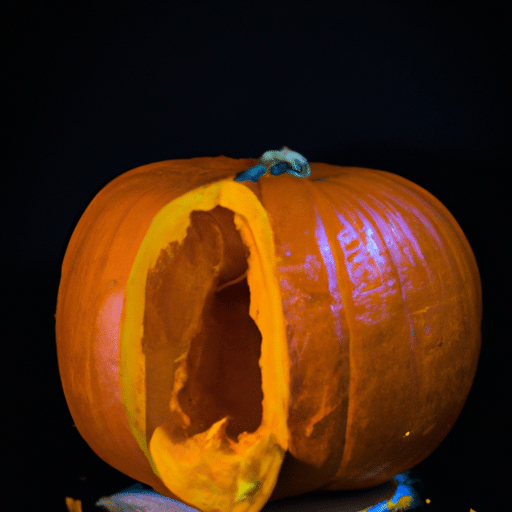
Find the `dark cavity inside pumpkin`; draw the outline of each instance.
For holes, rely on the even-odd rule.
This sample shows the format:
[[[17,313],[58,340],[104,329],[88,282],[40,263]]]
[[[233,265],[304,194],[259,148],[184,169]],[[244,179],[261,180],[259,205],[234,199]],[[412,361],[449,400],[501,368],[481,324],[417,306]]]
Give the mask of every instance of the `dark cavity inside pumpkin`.
[[[180,243],[172,242],[160,253],[156,265],[149,273],[146,281],[143,346],[146,357],[147,431],[149,438],[156,428],[170,417],[175,425],[172,430],[175,443],[205,431],[222,418],[229,417],[226,433],[234,442],[240,433],[257,431],[262,419],[262,383],[259,363],[262,337],[253,319],[249,316],[250,294],[246,278],[248,252],[234,224],[234,214],[231,210],[218,206],[209,211],[193,211],[186,238]]]

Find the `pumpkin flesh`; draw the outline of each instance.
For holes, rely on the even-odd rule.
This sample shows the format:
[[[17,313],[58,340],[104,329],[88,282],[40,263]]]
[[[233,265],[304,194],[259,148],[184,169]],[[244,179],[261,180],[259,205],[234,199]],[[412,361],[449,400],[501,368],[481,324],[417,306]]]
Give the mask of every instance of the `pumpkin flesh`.
[[[288,400],[287,346],[270,228],[266,215],[255,195],[240,183],[222,181],[184,195],[163,208],[154,219],[141,245],[128,280],[121,340],[122,389],[131,426],[140,446],[165,485],[183,500],[203,510],[259,510],[268,499],[275,485],[287,445],[286,408]]]

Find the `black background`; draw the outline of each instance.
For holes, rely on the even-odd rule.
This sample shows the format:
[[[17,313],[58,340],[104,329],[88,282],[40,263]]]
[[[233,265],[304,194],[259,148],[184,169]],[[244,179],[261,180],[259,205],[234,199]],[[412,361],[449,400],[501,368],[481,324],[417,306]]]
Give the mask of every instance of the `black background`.
[[[134,167],[159,160],[203,156],[258,157],[263,151],[287,145],[313,161],[384,169],[402,175],[435,194],[455,216],[470,241],[480,268],[484,294],[483,343],[479,367],[469,399],[456,425],[438,449],[415,469],[430,511],[506,510],[510,484],[510,339],[509,333],[510,231],[508,194],[511,165],[511,19],[503,2],[412,2],[408,1],[290,2],[145,2],[29,3],[10,1],[0,15],[2,26],[2,140],[1,165],[3,332],[3,422],[10,432],[2,438],[12,483],[5,495],[16,499],[14,510],[64,510],[64,496],[82,497],[86,508],[100,496],[119,491],[132,482],[97,458],[74,429],[60,385],[55,351],[54,316],[60,265],[71,231],[89,201],[110,179]]]

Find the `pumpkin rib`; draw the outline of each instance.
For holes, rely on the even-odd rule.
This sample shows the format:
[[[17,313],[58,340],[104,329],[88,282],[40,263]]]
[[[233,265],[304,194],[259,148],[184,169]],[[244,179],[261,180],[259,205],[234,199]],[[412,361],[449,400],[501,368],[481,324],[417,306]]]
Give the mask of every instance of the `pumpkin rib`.
[[[340,409],[337,415],[341,419],[338,431],[339,438],[332,443],[331,451],[334,455],[329,458],[329,462],[333,467],[331,474],[325,476],[330,480],[343,460],[346,444],[347,427],[351,403],[350,398],[350,380],[352,371],[350,354],[352,335],[348,302],[350,303],[351,294],[347,292],[348,280],[342,277],[342,266],[336,252],[331,248],[337,246],[338,242],[331,223],[327,221],[335,205],[322,193],[322,189],[309,180],[305,182],[315,210],[316,221],[315,238],[328,275],[328,291],[333,298],[334,306],[331,302],[330,310],[334,319],[334,329],[339,349],[339,363],[343,368],[341,379],[343,383],[340,387],[348,392],[340,403]],[[343,320],[334,318],[337,314],[343,312]],[[331,265],[331,272],[327,269]],[[347,326],[343,332],[343,325]]]
[[[411,312],[409,308],[407,296],[405,289],[405,279],[395,251],[390,248],[390,244],[386,244],[383,236],[384,246],[388,255],[388,259],[394,270],[402,303],[400,308],[404,310],[408,328],[409,358],[411,365],[412,387],[409,388],[410,396],[410,404],[412,410],[408,411],[410,415],[415,415],[413,404],[417,402],[419,384],[418,377],[418,368],[416,360],[416,334]],[[388,235],[394,238],[393,247],[400,247],[400,241],[403,239],[411,240],[412,232],[402,225],[405,221],[404,215],[390,205],[388,212],[385,216],[389,224],[390,217],[394,219],[395,215],[397,216],[395,227],[388,231]],[[369,218],[374,219],[379,216],[375,210],[367,202],[372,199],[371,193],[364,196],[364,190],[359,190],[360,196],[358,202]],[[387,223],[382,223],[376,231],[376,233],[382,236],[382,229],[387,227]],[[401,234],[397,234],[395,230],[397,228],[401,229]],[[382,209],[383,213],[387,210]],[[384,215],[381,214],[381,220]]]
[[[351,277],[345,263],[346,255],[342,249],[340,254],[343,259],[343,265],[340,260],[339,266],[340,272],[341,293],[344,298],[344,306],[347,329],[347,343],[350,356],[349,355],[348,371],[349,375],[348,386],[347,417],[345,422],[343,451],[341,455],[340,463],[337,468],[335,473],[330,480],[324,487],[326,489],[336,485],[339,479],[338,474],[342,472],[347,463],[350,458],[350,432],[354,419],[354,388],[353,383],[354,377],[353,356],[356,328],[352,320],[355,316],[355,307],[353,299],[353,287]],[[318,187],[319,191],[331,206],[341,227],[352,225],[351,221],[342,216],[338,206],[336,204],[337,197],[342,197],[344,202],[349,202],[351,198],[346,196],[348,191],[345,175],[338,178],[332,178],[323,182],[318,182]],[[335,193],[333,186],[337,187],[339,192],[340,188],[343,193],[336,194],[336,198],[334,197]],[[341,249],[341,240],[339,240],[341,230],[335,238]]]
[[[467,290],[468,276],[475,277],[471,282],[479,284],[480,281],[477,268],[475,273],[474,259],[466,238],[457,222],[443,204],[432,195],[415,184],[410,182],[410,188],[404,188],[411,198],[415,198],[423,204],[428,205],[427,200],[436,205],[435,209],[428,207],[417,217],[429,232],[438,234],[433,239],[440,239],[439,252],[444,259],[444,264],[438,268],[444,269],[448,266],[450,275],[454,276],[458,283],[452,286],[458,290]],[[446,303],[455,299],[461,312],[460,317],[470,317],[475,314],[479,318],[479,311],[469,311],[469,304],[479,303],[479,289],[472,286],[472,292],[478,300],[462,300],[467,295],[457,292],[447,297]],[[440,290],[445,293],[446,287],[446,281]],[[406,179],[398,177],[397,181],[402,182]],[[464,257],[459,256],[463,253]]]
[[[348,220],[344,214],[343,218],[338,212],[338,219],[340,224],[361,223],[358,231],[353,232],[358,241],[358,247],[366,247],[366,241],[362,238],[363,230],[365,235],[369,225],[372,225],[374,235],[380,236],[380,229],[372,214],[368,210],[362,197],[361,190],[358,180],[359,176],[355,177],[347,176],[343,182],[344,192],[343,196],[345,205],[345,212],[350,211],[351,220]],[[354,459],[351,449],[351,445],[347,444],[347,449],[343,455],[343,461],[338,472],[337,479],[341,478],[342,474],[347,471]],[[354,411],[358,402],[356,396],[358,396],[356,381],[351,383],[351,391],[353,395],[352,406]],[[361,334],[354,324],[353,344],[357,344],[357,339],[361,338]],[[334,190],[323,185],[327,196],[333,200]],[[355,424],[355,416],[352,416],[348,424],[350,427],[349,436]],[[350,248],[349,253],[345,253],[346,263],[350,258],[353,253]],[[388,249],[384,243],[384,248],[388,254],[388,260],[392,263]],[[354,289],[347,295],[357,297],[354,293]],[[354,282],[354,276],[352,276],[349,282]],[[398,283],[398,276],[395,269],[395,273]],[[330,484],[335,485],[336,480]],[[350,242],[349,247],[354,244]]]
[[[376,204],[376,208],[383,212],[389,212],[393,210],[399,212],[398,207],[403,207],[403,204],[400,202],[395,204],[386,202],[373,198],[373,200]],[[441,227],[435,227],[431,224],[427,225],[423,220],[422,222],[428,231],[437,239],[437,234],[440,234]],[[434,280],[434,276],[431,271],[430,266],[425,264],[423,266],[424,271],[428,274],[429,278],[429,283],[432,283]],[[414,216],[420,220],[424,219],[417,209]],[[437,287],[440,293],[444,294],[444,289],[441,285]],[[441,243],[438,249],[440,251],[444,254]],[[417,254],[420,254],[420,250],[416,249]],[[436,278],[437,281],[441,282],[441,278]],[[418,245],[417,240],[414,245]],[[416,234],[412,235],[417,238]],[[390,216],[386,213],[386,217]],[[396,242],[400,240],[399,239],[394,241]],[[403,230],[402,233],[405,234]]]
[[[459,276],[468,275],[477,279],[470,280],[476,285],[476,289],[480,287],[480,278],[479,274],[470,245],[463,231],[457,221],[443,203],[429,192],[418,185],[400,176],[396,176],[384,171],[378,171],[379,177],[388,182],[394,179],[395,182],[408,193],[409,197],[414,198],[426,206],[426,211],[432,214],[430,219],[433,226],[437,226],[437,232],[443,232],[440,226],[449,226],[450,234],[454,235],[458,246],[455,246],[451,236],[445,236],[449,233],[444,233],[445,245],[450,246],[453,257],[457,262],[459,266]],[[477,299],[481,299],[479,296],[478,289],[476,291]],[[462,251],[464,254],[464,259],[459,255]]]
[[[461,326],[465,324],[467,342],[464,343],[465,350],[459,350],[456,357],[460,360],[469,346],[473,352],[479,353],[480,338],[479,327],[481,320],[481,289],[479,272],[468,241],[456,220],[441,202],[427,191],[401,177],[396,177],[397,182],[406,184],[409,197],[413,197],[426,206],[420,220],[425,226],[429,233],[437,232],[442,244],[438,251],[443,258],[444,264],[433,267],[442,269],[444,276],[440,278],[441,290],[447,298],[443,301],[448,304],[453,302],[457,314],[445,315],[447,323],[447,330],[451,329],[450,323],[454,318],[458,318]],[[458,372],[463,372],[457,378],[461,381],[468,379],[472,381],[476,368],[477,356],[473,361],[459,365]],[[459,415],[462,408],[463,400],[459,407],[453,410],[453,423]],[[449,283],[444,275],[451,276],[454,282],[450,284],[450,293],[447,288]],[[470,391],[468,387],[464,392],[464,401]],[[386,173],[382,172],[386,180],[392,179]],[[447,425],[444,436],[451,426]],[[428,219],[429,224],[425,224],[424,219]]]
[[[423,218],[423,212],[413,205],[412,201],[408,203],[408,208],[402,203],[401,199],[394,198],[390,200],[387,196],[382,200],[374,198],[370,194],[366,195],[375,202],[378,209],[384,213],[387,220],[393,219],[397,216],[395,228],[388,232],[389,236],[394,236],[394,245],[398,246],[401,239],[412,240],[415,247],[415,254],[424,262],[423,256],[417,238],[418,234],[412,232],[409,227],[402,226],[406,215],[411,215],[421,221]],[[418,379],[418,371],[415,354],[417,347],[416,341],[417,337],[416,327],[412,317],[412,313],[408,303],[410,300],[405,291],[405,281],[399,269],[400,266],[392,251],[388,248],[389,258],[395,269],[399,284],[403,303],[403,307],[406,313],[409,327],[409,342],[411,346],[411,359],[413,364],[415,377],[414,379],[416,391],[418,391],[419,382]],[[427,226],[426,224],[426,229],[433,235],[435,233],[440,236],[442,231],[441,227]],[[428,274],[429,272],[429,265],[425,264],[422,266]],[[400,235],[394,233],[396,228],[402,229]],[[409,190],[403,187],[403,190],[409,193]],[[414,214],[409,210],[414,207]],[[439,289],[443,294],[443,287]],[[388,189],[390,193],[391,196],[392,191]]]
[[[363,184],[356,182],[353,186],[354,194],[357,195],[357,206],[360,208],[359,217],[367,223],[372,224],[374,234],[380,239],[382,247],[387,255],[387,260],[393,269],[392,274],[396,277],[400,298],[401,296],[401,308],[399,308],[404,310],[409,332],[408,337],[410,349],[410,359],[412,366],[413,387],[417,390],[418,386],[417,366],[414,355],[414,343],[415,335],[411,320],[411,314],[408,307],[404,289],[404,285],[403,278],[400,271],[396,256],[386,241],[390,238],[394,238],[392,246],[396,247],[400,247],[399,241],[407,234],[402,230],[402,236],[395,234],[394,230],[387,230],[388,224],[382,221],[384,216],[389,223],[389,213],[385,215],[379,213],[369,204],[369,200],[373,199],[371,192],[368,192]],[[388,236],[383,236],[383,229],[386,229]]]
[[[417,218],[424,229],[429,240],[438,240],[442,244],[436,251],[443,259],[444,263],[439,266],[434,264],[426,267],[440,268],[443,272],[438,277],[439,284],[438,289],[441,294],[440,304],[451,304],[453,314],[441,316],[450,320],[450,315],[463,319],[464,315],[460,308],[462,297],[466,296],[465,288],[462,281],[453,284],[449,293],[446,287],[447,283],[445,277],[446,273],[456,277],[461,275],[461,271],[458,254],[461,247],[454,245],[454,238],[460,240],[461,230],[455,220],[441,203],[434,199],[430,205],[426,202],[430,195],[419,187],[413,184],[406,190],[408,203],[404,204],[403,196],[395,196],[392,201],[399,204],[400,208],[407,208],[407,205],[414,205]],[[471,254],[465,253],[466,261],[471,261]],[[452,425],[458,415],[460,408],[452,418]],[[415,203],[412,199],[419,197],[419,203]],[[446,429],[445,435],[450,426],[448,425]],[[403,177],[398,180],[404,182]],[[467,387],[466,394],[470,391]]]
[[[347,433],[352,415],[351,410],[353,403],[351,399],[352,359],[350,354],[353,349],[353,339],[354,327],[351,321],[353,308],[349,277],[345,267],[341,262],[336,251],[330,250],[333,261],[336,283],[335,287],[340,298],[340,307],[336,309],[343,313],[343,322],[340,321],[340,330],[338,342],[343,348],[343,356],[339,358],[344,370],[342,377],[344,381],[343,388],[347,390],[346,399],[342,401],[341,420],[339,427],[339,437],[333,444],[333,450],[339,450],[333,461],[333,470],[327,481],[322,487],[332,484],[335,480],[336,474],[345,461],[347,446]],[[337,211],[336,207],[331,198],[324,193],[325,182],[321,182],[315,187],[310,180],[309,192],[312,197],[315,208],[319,213],[319,219],[330,243],[337,247],[339,243],[332,224],[323,220],[329,218],[333,211]],[[341,330],[342,323],[346,326],[346,330]],[[332,184],[336,180],[329,180],[328,183]]]
[[[329,254],[332,259],[333,271],[332,279],[335,283],[329,283],[329,291],[335,298],[336,303],[339,299],[339,306],[334,309],[343,312],[343,322],[340,321],[338,343],[345,348],[343,352],[346,354],[350,354],[353,327],[350,320],[352,315],[349,314],[351,307],[351,299],[352,295],[349,291],[349,282],[348,275],[343,272],[344,268],[339,259],[336,251],[331,250],[332,244],[336,247],[339,243],[330,223],[323,220],[329,218],[329,214],[326,203],[328,204],[331,211],[336,211],[335,207],[330,198],[325,195],[320,187],[315,187],[312,181],[308,181],[308,191],[313,200],[315,207],[315,211],[318,212],[317,225],[321,225],[328,241]],[[349,409],[351,405],[350,397],[347,395],[341,415],[344,420],[344,426],[341,427],[340,438],[338,442],[342,446],[341,453],[339,457],[341,463],[346,444],[346,430],[349,416]],[[351,363],[350,355],[343,357],[344,367],[343,378],[345,382],[343,387],[350,393]],[[342,332],[342,324],[346,324],[346,329]],[[315,233],[318,242],[318,238]],[[322,249],[320,251],[322,255]]]
[[[305,316],[309,318],[317,311],[320,303],[327,295],[326,276],[317,277],[321,258],[314,238],[303,250],[309,255],[304,262],[303,252],[292,253],[287,250],[288,243],[292,240],[305,240],[304,230],[311,234],[315,229],[313,208],[307,210],[308,221],[301,224],[294,222],[299,210],[306,205],[306,201],[309,196],[307,180],[300,181],[284,176],[274,183],[270,180],[260,180],[262,201],[270,216],[274,232],[278,254],[281,288],[287,310],[286,315],[289,331],[290,359],[295,369],[304,368],[306,355],[313,350],[315,338],[308,338],[315,333],[304,326],[304,337],[296,338],[301,335],[298,330],[301,321]],[[297,400],[290,406],[290,427],[301,439],[296,441],[296,446],[290,446],[289,450],[297,457],[302,458],[297,452],[300,443],[305,443],[312,432],[307,433],[311,426],[311,420],[319,410],[313,401],[304,407],[307,395],[317,383],[307,377],[315,372],[316,365],[311,365],[310,373],[305,372],[294,386],[301,386],[303,396],[297,393]],[[279,202],[285,190],[292,194],[285,208],[282,208]],[[321,459],[326,456],[317,450],[314,464],[321,464]],[[296,294],[298,282],[304,291]],[[298,316],[294,309],[300,311]],[[313,252],[309,253],[310,248]]]

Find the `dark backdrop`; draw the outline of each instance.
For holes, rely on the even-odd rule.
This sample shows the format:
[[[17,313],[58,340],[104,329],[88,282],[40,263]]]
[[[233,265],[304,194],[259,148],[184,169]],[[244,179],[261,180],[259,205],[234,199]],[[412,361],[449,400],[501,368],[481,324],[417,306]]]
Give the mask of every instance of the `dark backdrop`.
[[[2,140],[1,163],[3,333],[3,417],[10,433],[3,438],[13,483],[6,497],[15,497],[21,510],[63,510],[64,495],[82,496],[86,506],[102,494],[117,492],[132,481],[99,461],[74,429],[59,382],[54,339],[54,314],[61,261],[72,229],[89,201],[101,187],[123,171],[158,160],[223,154],[234,157],[258,157],[263,151],[287,145],[312,160],[383,169],[405,176],[433,193],[450,209],[467,235],[479,263],[484,291],[483,348],[474,387],[458,422],[441,446],[417,468],[431,512],[441,510],[486,512],[507,499],[509,486],[510,426],[509,320],[510,252],[507,192],[511,166],[510,14],[497,2],[412,2],[408,1],[288,2],[187,2],[69,2],[54,6],[49,3],[4,2],[2,13]]]

